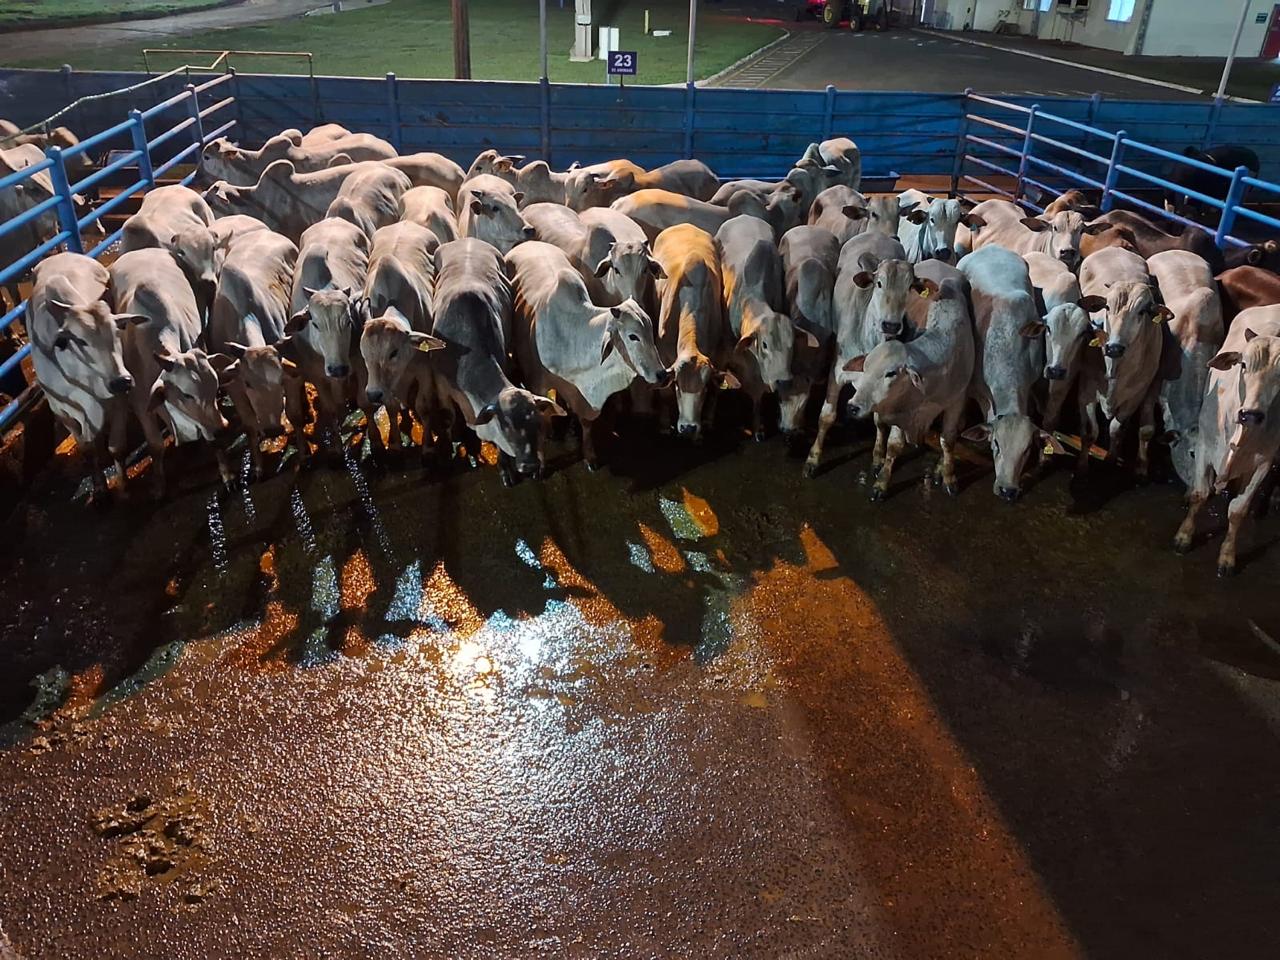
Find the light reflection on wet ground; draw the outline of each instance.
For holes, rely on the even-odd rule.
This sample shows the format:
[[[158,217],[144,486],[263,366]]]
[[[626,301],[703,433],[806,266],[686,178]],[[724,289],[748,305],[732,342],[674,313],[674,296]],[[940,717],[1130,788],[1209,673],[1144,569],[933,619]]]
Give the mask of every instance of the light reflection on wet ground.
[[[135,502],[103,515],[64,502],[77,483],[69,477],[15,518],[22,551],[4,581],[0,797],[10,827],[0,839],[0,924],[24,956],[697,957],[1184,957],[1265,955],[1280,896],[1276,886],[1280,654],[1266,642],[1280,630],[1275,521],[1254,527],[1238,581],[1214,582],[1212,546],[1180,559],[1165,548],[1179,517],[1176,492],[1157,488],[1073,497],[1063,476],[1046,477],[1016,509],[995,502],[980,466],[969,466],[959,502],[921,492],[922,458],[906,462],[891,500],[871,506],[846,451],[813,483],[776,443],[731,451],[646,448],[596,476],[576,465],[507,491],[489,469],[430,485],[417,471],[372,471],[355,463],[277,478],[221,501],[196,482],[164,506]],[[142,795],[187,798],[201,811],[200,857],[123,881],[102,872],[147,841],[93,833],[94,811]]]

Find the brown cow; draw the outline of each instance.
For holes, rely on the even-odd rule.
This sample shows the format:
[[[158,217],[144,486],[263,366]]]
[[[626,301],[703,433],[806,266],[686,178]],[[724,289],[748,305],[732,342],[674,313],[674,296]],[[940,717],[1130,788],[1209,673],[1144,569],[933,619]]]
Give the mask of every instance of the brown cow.
[[[1216,278],[1223,306],[1224,321],[1229,325],[1237,314],[1250,307],[1280,304],[1280,275],[1260,267],[1250,266],[1238,266],[1220,273]]]

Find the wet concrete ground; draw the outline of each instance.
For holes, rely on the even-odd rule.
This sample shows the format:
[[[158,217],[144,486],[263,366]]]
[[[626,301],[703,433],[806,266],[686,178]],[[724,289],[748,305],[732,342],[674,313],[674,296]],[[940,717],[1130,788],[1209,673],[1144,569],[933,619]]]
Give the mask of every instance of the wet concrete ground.
[[[1052,471],[1014,508],[995,501],[983,457],[968,456],[957,501],[920,485],[931,452],[901,465],[888,502],[867,503],[865,444],[831,445],[829,470],[807,483],[779,440],[757,445],[728,440],[699,451],[642,440],[590,475],[569,451],[550,478],[506,491],[490,468],[427,484],[418,470],[288,472],[221,503],[203,465],[165,505],[136,501],[102,513],[84,506],[67,457],[52,471],[47,492],[10,519],[0,593],[0,810],[0,926],[22,958],[194,957],[569,958],[1247,958],[1273,956],[1280,901],[1280,669],[1279,522],[1250,527],[1235,581],[1214,579],[1216,540],[1181,559],[1168,548],[1181,513],[1174,487],[1131,488],[1108,474],[1074,493],[1063,471]]]

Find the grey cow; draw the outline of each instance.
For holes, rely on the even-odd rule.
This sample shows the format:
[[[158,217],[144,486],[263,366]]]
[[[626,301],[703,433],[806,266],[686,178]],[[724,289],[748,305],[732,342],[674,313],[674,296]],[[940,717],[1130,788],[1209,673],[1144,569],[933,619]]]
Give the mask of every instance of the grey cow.
[[[203,316],[207,316],[214,294],[219,263],[217,238],[211,229],[214,222],[213,212],[199,193],[185,186],[175,184],[157,188],[144,196],[138,212],[125,221],[120,252],[160,247],[169,251],[182,269],[190,284]]]

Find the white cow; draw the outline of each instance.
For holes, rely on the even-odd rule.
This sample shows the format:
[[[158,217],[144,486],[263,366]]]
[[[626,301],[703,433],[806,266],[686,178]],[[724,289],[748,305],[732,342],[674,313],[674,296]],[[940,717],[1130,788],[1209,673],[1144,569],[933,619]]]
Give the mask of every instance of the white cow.
[[[960,201],[956,199],[932,198],[917,189],[910,189],[899,194],[899,206],[903,212],[897,233],[911,264],[935,258],[952,264],[955,260],[955,237],[963,212]]]

